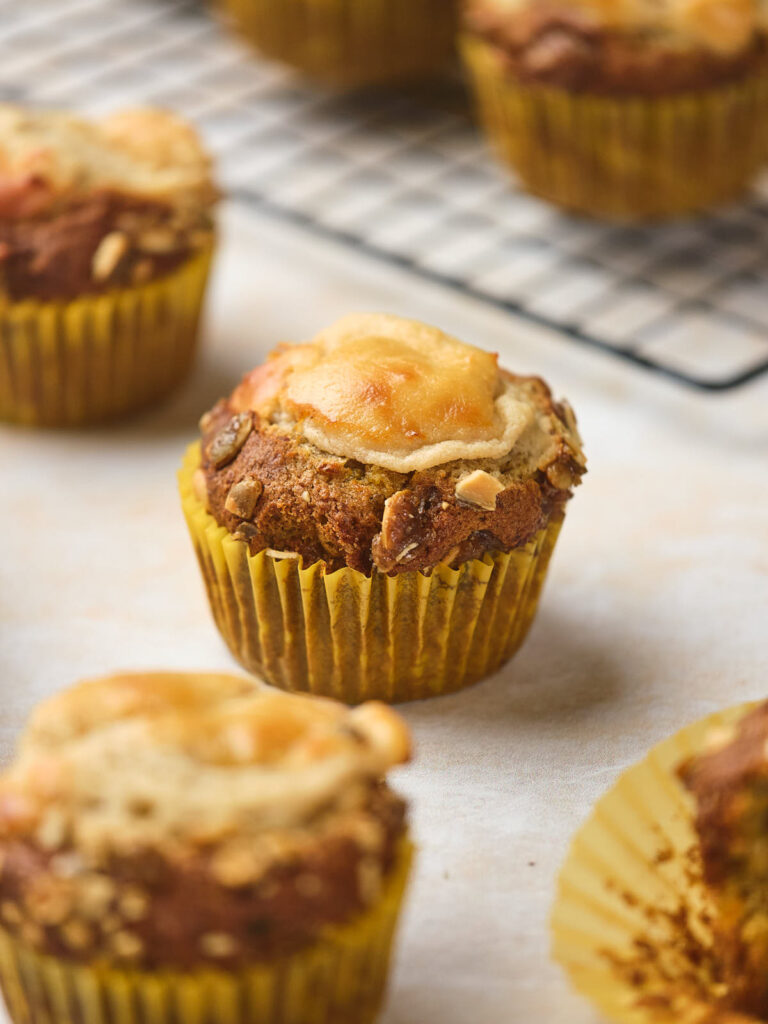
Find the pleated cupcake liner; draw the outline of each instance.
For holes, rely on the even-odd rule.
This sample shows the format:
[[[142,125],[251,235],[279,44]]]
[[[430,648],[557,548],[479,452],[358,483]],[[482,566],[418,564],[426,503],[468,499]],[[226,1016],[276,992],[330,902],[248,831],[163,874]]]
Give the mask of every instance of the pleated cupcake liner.
[[[534,618],[549,562],[563,519],[552,520],[528,545],[507,554],[493,553],[454,569],[440,565],[428,576],[416,571],[391,577],[374,570],[370,577],[348,567],[327,574],[323,562],[304,568],[299,557],[267,550],[251,556],[247,545],[219,526],[193,491],[192,478],[200,463],[200,443],[190,446],[179,475],[182,505],[203,576],[214,619],[231,652],[244,667],[280,688],[332,697],[351,704],[373,699],[395,702],[425,698],[459,690],[493,673],[519,649]]]
[[[219,0],[242,33],[265,55],[289,65],[312,77],[341,88],[350,88],[395,80],[427,77],[445,69],[455,54],[456,13],[454,0]]]
[[[676,775],[678,767],[692,756],[703,753],[714,730],[729,728],[754,706],[744,705],[723,711],[691,725],[652,749],[646,758],[624,772],[611,790],[597,804],[588,820],[576,834],[560,874],[551,921],[553,957],[562,965],[575,989],[592,1002],[607,1019],[622,1024],[739,1024],[753,1019],[723,1009],[728,993],[714,944],[718,910],[704,884],[694,825],[695,805]]]
[[[392,946],[412,859],[412,846],[404,841],[397,864],[376,906],[351,923],[331,929],[311,947],[278,960],[232,970],[203,969],[183,972],[122,969],[103,964],[83,965],[40,954],[0,928],[0,984],[12,1024],[373,1024],[385,994]]]
[[[464,35],[459,46],[476,96],[481,121],[493,146],[529,191],[555,204],[577,212],[623,221],[660,219],[706,210],[732,201],[745,192],[768,161],[768,70],[755,71],[739,82],[666,97],[613,97],[519,82],[503,66],[493,46],[474,36]]]
[[[197,343],[199,322],[212,254],[210,247],[186,261],[180,268],[161,279],[95,296],[88,296],[70,301],[0,303],[0,419],[27,425],[46,426],[79,426],[115,418],[139,409],[165,396],[184,379],[192,363]]]

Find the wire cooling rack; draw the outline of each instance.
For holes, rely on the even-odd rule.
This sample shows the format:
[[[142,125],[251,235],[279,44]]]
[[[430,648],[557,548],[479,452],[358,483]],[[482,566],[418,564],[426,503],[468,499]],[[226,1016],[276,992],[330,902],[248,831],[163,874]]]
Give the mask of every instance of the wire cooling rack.
[[[311,88],[282,69],[258,60],[195,0],[0,0],[0,98],[75,108],[93,114],[136,103],[164,104],[195,120],[218,157],[222,182],[234,197],[523,317],[556,329],[567,339],[594,346],[677,380],[710,391],[728,390],[768,372],[768,190],[758,191],[749,203],[718,212],[715,216],[664,227],[627,229],[567,216],[516,189],[491,158],[473,124],[458,84],[430,93],[370,93],[340,98]]]

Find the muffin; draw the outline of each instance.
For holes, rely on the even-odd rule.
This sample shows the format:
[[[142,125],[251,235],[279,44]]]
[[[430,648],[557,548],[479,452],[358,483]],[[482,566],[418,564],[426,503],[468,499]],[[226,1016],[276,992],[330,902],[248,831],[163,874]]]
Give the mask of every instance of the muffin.
[[[212,181],[209,159],[192,128],[168,112],[148,109],[124,111],[96,123],[65,113],[0,105],[0,418],[25,424],[76,425],[108,419],[134,410],[164,396],[183,379],[192,361],[214,239],[212,212],[217,193]]]
[[[758,0],[465,0],[462,52],[476,95],[481,119],[493,145],[530,191],[570,210],[622,220],[662,218],[703,210],[737,198],[752,182],[767,158],[768,60],[766,6]]]
[[[32,716],[14,762],[0,778],[0,983],[13,1022],[82,1020],[94,1024],[135,1024],[204,1021],[209,1024],[367,1024],[374,1019],[384,991],[390,948],[410,859],[403,803],[382,780],[386,770],[408,758],[409,738],[403,722],[385,706],[370,704],[351,711],[333,702],[286,695],[232,675],[168,674],[121,675],[84,683],[44,703]]]
[[[456,0],[221,0],[237,26],[265,56],[284,63],[317,80],[336,87],[349,88],[426,77],[442,71],[450,64],[455,52]]]
[[[534,616],[545,573],[572,491],[586,468],[573,413],[567,403],[556,404],[542,380],[501,371],[496,357],[418,322],[372,314],[347,316],[306,344],[283,345],[200,420],[202,439],[188,450],[180,478],[183,506],[218,627],[237,660],[278,687],[333,696],[351,703],[367,699],[408,700],[456,690],[491,674],[520,647]]]
[[[739,1010],[751,1012],[764,1018],[768,1015],[768,702],[749,711],[738,723],[727,729],[712,730],[707,750],[686,762],[681,769],[681,778],[697,804],[695,823],[705,880],[716,905],[716,949],[733,1002]]]
[[[593,1001],[604,1018],[622,1024],[758,1024],[768,1018],[768,934],[766,793],[768,789],[768,704],[733,706],[692,724],[655,746],[644,759],[625,770],[576,834],[560,874],[552,917],[553,955],[565,969],[576,989]]]

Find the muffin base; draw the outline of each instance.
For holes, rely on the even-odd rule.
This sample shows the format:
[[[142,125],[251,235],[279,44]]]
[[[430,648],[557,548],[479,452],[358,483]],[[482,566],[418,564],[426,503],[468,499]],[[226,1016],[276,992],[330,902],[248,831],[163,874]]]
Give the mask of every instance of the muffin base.
[[[244,667],[282,689],[325,695],[353,704],[372,699],[394,702],[426,698],[462,689],[493,673],[520,648],[534,618],[548,565],[563,521],[556,518],[527,545],[508,553],[492,553],[454,569],[440,565],[428,576],[418,572],[388,576],[375,570],[370,577],[348,567],[328,574],[322,561],[304,569],[298,555],[266,551],[251,556],[246,542],[236,539],[210,515],[194,493],[191,480],[200,463],[200,443],[189,448],[179,476],[182,505],[204,579],[214,619],[231,652]]]
[[[70,301],[0,303],[0,419],[26,425],[47,426],[79,426],[119,417],[160,399],[182,381],[191,365],[196,348],[199,322],[212,255],[212,246],[191,258],[176,271],[154,282]]]
[[[392,944],[412,858],[412,845],[405,839],[396,865],[377,904],[354,922],[330,930],[312,947],[277,961],[229,971],[208,969],[194,972],[148,971],[115,968],[103,965],[83,966],[39,954],[0,928],[0,983],[12,1024],[250,1024],[372,1024],[385,993]]]
[[[703,751],[713,730],[729,728],[755,705],[732,707],[693,724],[653,748],[645,759],[625,771],[575,836],[561,872],[551,921],[553,957],[563,966],[575,988],[593,1002],[606,1019],[624,1024],[748,1024],[750,1017],[728,1016],[722,1005],[729,992],[721,977],[723,965],[714,951],[721,916],[704,884],[695,831],[693,802],[675,773],[680,764]]]
[[[452,0],[294,0],[220,0],[243,34],[265,55],[293,67],[314,78],[336,87],[349,88],[386,82],[428,77],[444,69],[455,53],[455,19]]]
[[[613,97],[518,82],[504,67],[494,46],[474,36],[464,35],[459,46],[475,93],[481,121],[493,146],[529,191],[568,210],[620,221],[641,221],[667,218],[705,210],[732,201],[746,191],[768,159],[768,68],[752,73],[741,82],[668,97]]]

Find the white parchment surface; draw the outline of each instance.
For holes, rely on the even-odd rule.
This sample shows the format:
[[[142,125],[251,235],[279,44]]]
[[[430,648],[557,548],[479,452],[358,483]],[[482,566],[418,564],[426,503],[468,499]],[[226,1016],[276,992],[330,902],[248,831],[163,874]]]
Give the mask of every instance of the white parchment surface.
[[[195,435],[197,418],[279,339],[303,339],[348,311],[375,310],[419,317],[495,351],[512,370],[541,373],[578,411],[591,471],[572,503],[535,627],[523,651],[499,676],[461,695],[403,708],[416,736],[417,760],[392,779],[410,798],[420,856],[401,934],[389,1005],[381,1024],[594,1024],[594,1014],[568,987],[548,956],[547,921],[556,873],[571,835],[600,793],[652,744],[689,721],[725,705],[768,694],[768,379],[729,396],[701,396],[660,381],[431,285],[232,206],[227,214],[202,357],[191,380],[171,402],[137,420],[93,433],[44,433],[0,427],[0,754],[5,760],[27,712],[38,699],[79,678],[122,668],[235,668],[210,618],[178,503],[174,476],[185,446]]]

